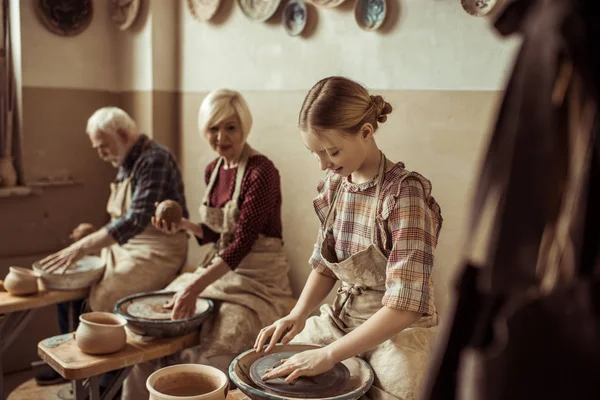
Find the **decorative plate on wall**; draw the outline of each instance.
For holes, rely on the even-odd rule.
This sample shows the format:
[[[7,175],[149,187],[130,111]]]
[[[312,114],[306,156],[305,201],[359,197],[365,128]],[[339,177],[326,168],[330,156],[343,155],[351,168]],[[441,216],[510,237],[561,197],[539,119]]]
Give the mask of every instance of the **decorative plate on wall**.
[[[46,28],[53,33],[62,36],[74,36],[83,32],[89,25],[92,19],[93,11],[92,0],[37,0],[35,6],[36,14]]]
[[[342,4],[345,0],[310,0],[308,1],[317,7],[322,8],[333,8],[338,6]]]
[[[302,0],[290,0],[286,5],[283,11],[282,19],[282,23],[287,33],[291,36],[296,36],[301,34],[305,27],[308,19],[307,7]]]
[[[210,20],[214,16],[218,9],[221,3],[221,0],[187,0],[187,5],[190,12],[193,17],[197,20],[201,22],[205,22]]]
[[[385,19],[386,13],[387,13],[386,0],[357,0],[355,4],[355,18],[359,27],[365,30],[375,30],[381,27]]]
[[[111,0],[110,8],[110,12],[111,18],[113,22],[119,29],[123,31],[127,29],[132,25],[136,18],[139,12],[141,0]]]
[[[483,16],[487,14],[496,6],[497,0],[461,0],[461,4],[464,10],[471,15],[476,16]]]
[[[266,21],[273,16],[273,15],[277,10],[281,1],[282,0],[238,0],[238,3],[244,14],[250,19],[255,21],[262,22]]]

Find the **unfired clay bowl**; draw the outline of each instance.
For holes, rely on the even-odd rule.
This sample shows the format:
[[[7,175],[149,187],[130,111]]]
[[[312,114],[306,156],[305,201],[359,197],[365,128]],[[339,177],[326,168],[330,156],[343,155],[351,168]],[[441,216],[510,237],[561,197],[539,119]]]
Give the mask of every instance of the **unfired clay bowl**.
[[[122,317],[111,313],[103,312],[89,312],[81,315],[79,319],[80,323],[75,334],[76,343],[82,352],[89,354],[108,354],[116,352],[124,348],[126,344],[126,337],[125,326],[128,322]]]
[[[252,381],[250,377],[250,368],[255,361],[264,356],[264,353],[257,353],[253,348],[237,356],[230,365],[229,370],[229,375],[232,383],[236,385],[245,395],[254,400],[285,400],[296,399],[299,397],[287,397],[272,393],[268,393],[258,387]],[[342,362],[350,370],[350,379],[339,395],[323,398],[329,400],[351,400],[358,399],[366,393],[370,388],[374,379],[374,375],[373,371],[367,362],[357,357],[353,357]],[[291,351],[296,352],[320,348],[320,346],[310,344],[294,343],[285,345],[277,345],[273,350],[274,353]],[[309,396],[303,399],[310,400]]]
[[[38,282],[39,274],[31,270],[24,268],[11,266],[3,284],[4,287],[10,294],[18,296],[34,294],[38,292]]]
[[[150,375],[146,382],[146,386],[150,394],[149,400],[225,400],[229,389],[229,381],[226,374],[216,368],[210,366],[195,364],[181,364],[163,368]]]
[[[83,289],[89,287],[103,276],[105,267],[105,263],[101,257],[95,256],[85,256],[75,263],[77,265],[67,270],[63,275],[57,272],[49,273],[41,269],[38,262],[33,263],[33,270],[40,274],[44,287],[50,290],[74,290]]]

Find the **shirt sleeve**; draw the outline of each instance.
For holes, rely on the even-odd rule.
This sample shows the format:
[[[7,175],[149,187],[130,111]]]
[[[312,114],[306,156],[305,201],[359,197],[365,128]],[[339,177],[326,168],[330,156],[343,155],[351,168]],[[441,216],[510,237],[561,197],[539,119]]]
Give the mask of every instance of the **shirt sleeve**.
[[[141,161],[139,165],[134,172],[134,178],[136,182],[132,196],[130,208],[124,216],[109,223],[106,226],[107,231],[118,244],[122,245],[128,242],[132,238],[144,231],[150,222],[155,210],[155,203],[164,200],[164,197],[168,190],[170,168],[168,157],[156,154]]]
[[[387,222],[391,233],[393,244],[388,260],[386,271],[386,291],[382,301],[383,305],[391,308],[412,311],[430,316],[435,312],[432,277],[432,271],[434,259],[434,251],[437,244],[438,225],[432,216],[428,207],[424,190],[420,180],[409,177],[401,183],[394,207],[391,207]]]
[[[337,280],[337,276],[326,266],[323,260],[321,253],[321,244],[323,240],[323,235],[322,230],[320,227],[319,229],[316,242],[313,248],[313,251],[309,261],[309,265],[310,265],[312,269],[323,275]]]
[[[250,172],[245,184],[247,187],[240,208],[240,215],[237,224],[234,241],[219,255],[229,266],[231,269],[235,269],[246,255],[250,252],[261,230],[267,223],[281,196],[280,187],[280,177],[274,165],[269,164],[260,164]]]

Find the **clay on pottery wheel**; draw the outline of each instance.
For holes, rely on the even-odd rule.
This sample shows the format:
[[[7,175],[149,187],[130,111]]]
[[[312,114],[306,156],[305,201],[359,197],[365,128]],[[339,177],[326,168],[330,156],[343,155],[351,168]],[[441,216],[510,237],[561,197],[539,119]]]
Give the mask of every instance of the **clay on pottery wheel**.
[[[124,348],[126,344],[126,335],[124,327],[128,323],[123,317],[107,312],[91,312],[80,315],[80,323],[75,334],[76,343],[82,352],[89,354],[107,354],[116,352]]]
[[[73,230],[69,237],[75,242],[96,231],[96,229],[92,224],[88,223],[81,223]]]
[[[300,352],[296,351],[288,351],[267,355],[255,361],[250,368],[250,377],[256,385],[268,391],[287,396],[302,398],[327,397],[338,395],[350,378],[350,373],[347,367],[341,363],[337,363],[331,370],[316,376],[306,377],[302,377],[293,384],[289,384],[284,381],[285,377],[264,381],[260,378],[265,374],[267,370],[274,369],[282,364],[282,361],[290,358]]]
[[[143,298],[131,303],[127,308],[127,313],[133,317],[145,319],[158,320],[171,319],[172,309],[165,309],[164,306],[170,302],[173,296],[167,295]],[[195,315],[203,313],[209,308],[209,303],[199,297],[196,301],[196,306]]]
[[[164,220],[166,223],[168,228],[170,229],[172,223],[179,224],[182,218],[182,210],[179,204],[172,200],[165,200],[158,205],[155,212],[155,219],[158,221]]]
[[[25,268],[10,266],[9,272],[4,281],[3,285],[6,291],[13,295],[18,295],[16,296],[33,294],[38,292],[38,279],[39,275],[33,271]]]
[[[181,397],[192,400],[225,400],[227,396],[229,385],[228,377],[221,371],[213,367],[204,365],[190,364],[182,364],[163,368],[155,372],[147,379],[146,384],[147,388],[150,393],[150,400],[168,400],[174,398],[170,396]]]

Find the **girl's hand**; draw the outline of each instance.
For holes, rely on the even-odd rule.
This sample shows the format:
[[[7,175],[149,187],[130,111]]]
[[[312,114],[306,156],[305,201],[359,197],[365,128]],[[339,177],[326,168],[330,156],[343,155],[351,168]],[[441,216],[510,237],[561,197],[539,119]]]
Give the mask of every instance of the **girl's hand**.
[[[305,325],[307,317],[300,315],[292,314],[278,320],[271,325],[266,327],[261,330],[255,342],[254,348],[256,352],[260,352],[267,341],[270,339],[270,343],[265,351],[265,354],[269,353],[280,339],[283,344],[286,344],[292,340],[298,333],[302,331]]]
[[[267,370],[267,372],[262,378],[263,381],[279,378],[285,376],[286,383],[290,384],[294,383],[303,376],[314,376],[322,374],[330,370],[335,366],[336,362],[328,353],[327,347],[319,349],[309,350],[296,354],[287,360],[281,360],[284,362],[281,365],[271,371]]]

